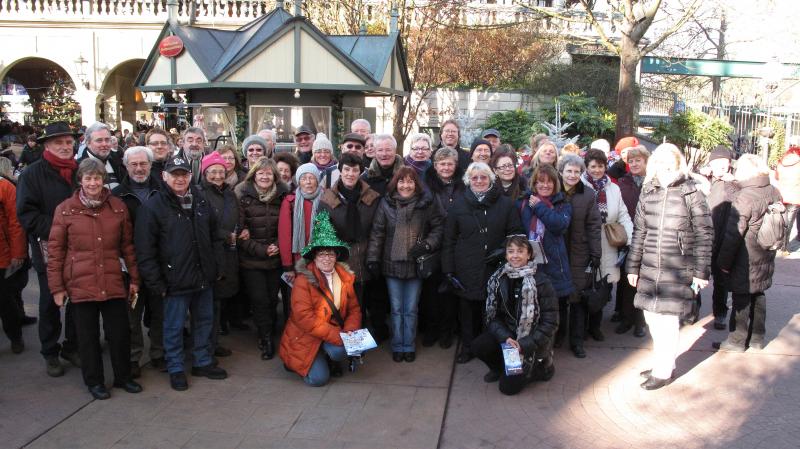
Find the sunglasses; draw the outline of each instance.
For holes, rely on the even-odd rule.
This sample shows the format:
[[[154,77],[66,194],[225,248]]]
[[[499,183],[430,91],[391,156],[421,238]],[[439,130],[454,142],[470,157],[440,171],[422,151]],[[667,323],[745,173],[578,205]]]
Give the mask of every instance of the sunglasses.
[[[348,149],[356,149],[360,150],[364,148],[363,147],[361,144],[355,144],[349,143],[344,146]]]

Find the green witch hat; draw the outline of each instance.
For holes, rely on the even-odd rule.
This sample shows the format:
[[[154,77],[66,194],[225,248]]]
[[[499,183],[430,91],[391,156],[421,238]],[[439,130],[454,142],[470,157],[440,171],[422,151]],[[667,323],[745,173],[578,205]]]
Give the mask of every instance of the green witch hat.
[[[305,259],[313,259],[315,250],[322,248],[333,248],[337,253],[337,259],[340,261],[346,260],[349,256],[349,246],[338,238],[327,211],[320,211],[315,216],[310,240],[307,246],[302,249],[301,254]]]

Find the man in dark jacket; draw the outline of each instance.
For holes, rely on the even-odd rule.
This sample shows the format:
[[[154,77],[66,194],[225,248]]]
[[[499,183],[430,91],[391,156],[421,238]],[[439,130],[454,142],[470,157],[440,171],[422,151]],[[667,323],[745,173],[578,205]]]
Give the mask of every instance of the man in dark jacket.
[[[168,133],[162,129],[158,128],[154,128],[147,133],[145,137],[145,143],[152,152],[153,158],[150,171],[153,178],[159,183],[163,182],[162,174],[167,160],[172,156],[172,146],[170,142],[170,137]]]
[[[140,376],[140,361],[144,346],[144,341],[142,329],[142,317],[146,305],[150,311],[150,352],[151,366],[156,369],[165,368],[162,338],[163,320],[163,307],[161,295],[153,294],[148,288],[139,288],[139,298],[134,309],[129,309],[129,321],[131,333],[131,375],[134,379]],[[149,148],[137,146],[127,149],[123,157],[123,162],[127,170],[127,175],[116,188],[112,189],[112,194],[120,198],[126,205],[131,217],[131,221],[135,227],[137,213],[143,203],[158,192],[162,184],[151,176],[151,168],[153,155]]]
[[[711,171],[711,184],[709,194],[707,198],[709,205],[714,233],[712,250],[713,302],[714,328],[723,331],[726,327],[726,318],[728,311],[727,301],[728,291],[725,281],[727,277],[719,268],[718,259],[725,231],[731,204],[731,198],[736,189],[733,183],[734,178],[731,172],[732,151],[726,147],[721,145],[711,151],[709,158],[709,167]]]
[[[75,135],[65,122],[54,122],[46,126],[44,133],[38,140],[45,148],[42,158],[29,166],[20,176],[18,186],[16,204],[19,222],[27,234],[32,252],[32,263],[37,272],[39,284],[39,324],[38,329],[41,346],[41,353],[46,360],[47,374],[53,377],[63,376],[64,371],[58,359],[59,355],[76,366],[81,366],[77,353],[77,339],[74,326],[71,306],[67,304],[65,315],[65,339],[62,347],[59,343],[62,328],[59,307],[55,304],[48,285],[46,270],[47,260],[46,250],[55,209],[62,202],[71,196],[76,185],[74,175],[77,165],[73,157],[73,147]]]
[[[375,157],[367,170],[361,176],[369,185],[371,189],[375,191],[382,196],[386,193],[387,187],[397,170],[405,165],[401,156],[397,154],[397,143],[393,136],[386,134],[378,134],[373,138],[373,142],[375,149]]]
[[[733,307],[730,322],[730,332],[726,340],[720,343],[714,343],[714,347],[724,351],[735,352],[742,352],[748,347],[755,349],[763,349],[765,334],[766,308],[765,292],[771,285],[774,271],[776,251],[764,249],[757,241],[757,237],[763,223],[769,205],[780,202],[782,198],[778,190],[770,184],[769,169],[764,161],[756,155],[744,155],[738,160],[735,178],[739,190],[733,196],[724,234],[717,259],[719,269],[730,276],[728,286],[732,293]]]
[[[192,179],[192,184],[199,184],[201,177],[201,165],[202,159],[205,154],[205,147],[206,143],[205,132],[200,128],[190,127],[183,131],[182,140],[182,146],[178,154],[179,157],[189,162],[191,167]]]
[[[121,158],[121,152],[116,152],[112,151],[112,137],[110,129],[105,123],[97,122],[87,128],[85,135],[86,150],[78,160],[79,163],[88,158],[96,159],[104,163],[108,177],[106,185],[112,191],[126,175]]]
[[[205,376],[210,379],[223,379],[227,377],[226,371],[213,365],[210,349],[213,318],[213,283],[217,277],[217,270],[212,243],[212,231],[215,227],[211,209],[202,194],[191,183],[192,176],[190,162],[180,157],[174,157],[168,161],[163,176],[167,187],[147,200],[142,208],[137,211],[137,220],[135,228],[135,243],[140,274],[147,288],[164,298],[164,327],[163,338],[167,367],[172,388],[178,391],[186,390],[188,385],[184,370],[183,331],[186,314],[191,309],[193,347],[193,359],[192,376]]]

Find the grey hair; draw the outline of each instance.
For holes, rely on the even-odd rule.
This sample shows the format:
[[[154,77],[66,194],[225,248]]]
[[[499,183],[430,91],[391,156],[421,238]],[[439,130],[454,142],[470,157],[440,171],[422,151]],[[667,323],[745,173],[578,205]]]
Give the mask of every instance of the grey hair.
[[[373,145],[377,147],[380,142],[385,141],[389,141],[392,145],[393,149],[396,150],[397,148],[397,142],[393,135],[389,134],[375,134],[373,140]]]
[[[428,134],[424,133],[414,133],[409,136],[409,150],[417,141],[423,141],[427,142],[429,149],[433,150],[432,139]]]
[[[76,172],[76,177],[79,181],[86,175],[91,175],[95,174],[101,176],[104,182],[106,181],[108,176],[105,168],[105,164],[96,159],[92,158],[86,158],[80,163],[78,168]]]
[[[275,130],[271,129],[261,129],[255,134],[260,135],[262,134],[260,133],[265,133],[270,135],[271,136],[273,145],[277,144],[276,143],[277,138],[277,134]]]
[[[586,170],[585,162],[582,158],[575,154],[569,153],[565,154],[558,160],[557,167],[559,173],[563,172],[567,165],[578,166],[582,172]]]
[[[91,142],[92,134],[102,130],[107,130],[111,135],[111,128],[107,124],[100,122],[95,122],[86,129],[84,133],[84,142]]]
[[[463,182],[465,186],[470,187],[470,177],[474,171],[481,171],[486,173],[489,177],[492,183],[494,183],[496,179],[496,175],[486,163],[480,162],[472,162],[468,167],[464,174],[463,178]]]
[[[451,147],[445,146],[438,149],[435,153],[433,159],[434,163],[438,162],[445,159],[449,158],[453,159],[457,164],[458,160],[458,154],[457,150],[456,150]]]
[[[354,120],[351,124],[351,129],[350,127],[351,131],[355,125],[360,124],[366,125],[367,129],[368,129],[368,133],[371,133],[371,125],[369,121],[365,119],[361,118],[362,119],[358,119]]]
[[[181,135],[181,137],[185,137],[188,134],[196,134],[201,136],[205,141],[206,137],[205,132],[202,128],[196,127],[189,127],[185,129]]]
[[[144,146],[134,146],[128,148],[123,155],[123,163],[126,167],[130,156],[134,156],[143,153],[147,155],[148,161],[152,163],[154,159],[153,151],[149,148]]]

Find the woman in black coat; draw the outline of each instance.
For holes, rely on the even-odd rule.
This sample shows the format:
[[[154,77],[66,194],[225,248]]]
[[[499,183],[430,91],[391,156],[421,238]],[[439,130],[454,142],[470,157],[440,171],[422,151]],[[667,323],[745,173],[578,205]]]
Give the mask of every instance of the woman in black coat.
[[[486,330],[472,341],[472,350],[491,370],[483,377],[486,382],[499,381],[499,391],[509,396],[520,392],[530,380],[550,381],[555,371],[552,358],[552,339],[558,325],[558,302],[555,291],[549,281],[549,277],[537,271],[537,265],[532,261],[533,251],[531,244],[525,235],[516,235],[508,238],[505,248],[507,261],[489,278],[487,290],[486,317]],[[501,346],[504,342],[518,351],[523,362],[522,374],[510,375],[506,374]]]
[[[672,382],[679,343],[679,319],[691,313],[696,292],[707,285],[710,274],[712,231],[710,215],[705,197],[687,177],[686,163],[680,151],[673,144],[661,144],[648,160],[647,174],[635,215],[634,232],[626,267],[630,285],[638,289],[633,304],[642,309],[653,340],[654,347],[652,369],[641,373],[647,380],[640,385],[647,390],[658,389]]]
[[[734,194],[717,262],[721,271],[730,275],[728,286],[732,292],[733,310],[730,323],[731,332],[725,341],[713,344],[719,349],[734,352],[744,352],[749,336],[749,348],[762,349],[764,344],[766,309],[766,298],[764,293],[771,285],[774,271],[776,251],[767,250],[758,244],[757,237],[769,205],[780,202],[782,198],[778,190],[770,184],[769,169],[762,159],[754,155],[743,155],[737,162],[735,177],[739,191]]]
[[[445,279],[440,266],[431,276],[423,281],[422,297],[420,305],[425,332],[422,344],[427,347],[431,346],[438,340],[440,348],[447,349],[452,345],[457,319],[458,301],[452,291],[440,291],[439,287]],[[457,198],[463,195],[464,187],[462,178],[464,173],[459,169],[459,151],[448,147],[442,147],[435,152],[432,169],[427,170],[424,175],[423,181],[426,187],[438,204],[445,217]]]
[[[495,271],[498,257],[503,258],[503,243],[508,235],[523,233],[519,215],[511,199],[503,195],[500,186],[495,183],[495,175],[486,163],[471,163],[464,176],[465,192],[456,201],[448,212],[445,228],[442,256],[442,271],[459,298],[459,312],[461,348],[457,357],[457,363],[465,363],[474,358],[469,346],[480,328],[483,306],[486,296],[486,283],[490,275]]]
[[[218,152],[214,151],[203,158],[201,165],[202,176],[199,188],[204,194],[211,208],[215,218],[216,229],[212,230],[218,238],[214,241],[214,250],[218,268],[218,278],[214,284],[214,318],[211,341],[211,352],[217,357],[231,356],[231,350],[218,344],[222,310],[228,308],[229,301],[239,292],[239,268],[237,248],[237,237],[239,214],[238,203],[232,187],[226,183],[226,161]]]
[[[589,285],[591,275],[586,273],[587,266],[599,267],[601,259],[601,218],[596,203],[596,193],[580,180],[585,168],[584,160],[575,154],[566,154],[557,162],[563,185],[563,191],[572,208],[570,226],[565,238],[574,292],[568,299],[568,307],[560,307],[559,330],[555,340],[565,337],[568,322],[570,347],[576,358],[586,358],[584,346],[585,323],[587,316],[586,304],[582,300],[580,292]]]

